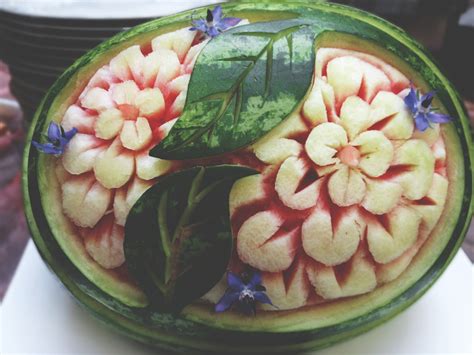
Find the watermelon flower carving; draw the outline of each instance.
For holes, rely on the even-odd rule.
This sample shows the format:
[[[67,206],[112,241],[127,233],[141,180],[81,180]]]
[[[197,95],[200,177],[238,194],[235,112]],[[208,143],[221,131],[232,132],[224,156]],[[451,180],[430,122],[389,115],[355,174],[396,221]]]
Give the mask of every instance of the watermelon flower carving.
[[[376,178],[384,174],[388,169],[393,158],[393,147],[390,141],[382,132],[374,130],[360,131],[371,124],[369,113],[369,106],[359,98],[352,97],[344,102],[341,115],[341,124],[326,122],[319,125],[312,130],[307,139],[305,145],[306,152],[310,158],[317,166],[316,171],[319,177],[328,176],[327,188],[331,201],[339,207],[346,207],[361,203],[370,211],[379,214],[389,211],[397,201],[396,197],[384,206],[375,206],[371,204],[372,198],[367,188],[369,184],[378,184],[370,178]],[[356,129],[343,124],[347,120],[359,120],[361,129]]]
[[[319,302],[366,293],[396,278],[406,269],[437,223],[445,203],[448,185],[446,173],[446,149],[437,123],[431,122],[432,129],[423,131],[415,129],[416,121],[405,99],[410,92],[410,82],[402,73],[376,57],[355,51],[332,48],[322,48],[317,51],[314,83],[306,98],[295,112],[251,146],[200,162],[204,164],[244,164],[262,173],[238,179],[230,192],[229,205],[235,252],[230,263],[230,275],[213,288],[204,298],[218,305],[215,311],[223,311],[235,305],[252,314],[254,307],[268,309],[292,309]],[[58,161],[56,173],[62,192],[62,210],[82,238],[84,248],[95,262],[105,269],[120,272],[125,259],[123,248],[125,222],[131,208],[142,194],[161,176],[195,165],[195,161],[171,161],[150,156],[149,151],[165,137],[182,112],[186,99],[188,82],[197,56],[207,42],[187,27],[152,39],[149,49],[134,45],[122,51],[93,76],[74,104],[68,108],[61,123],[65,130],[78,129]],[[237,280],[235,276],[250,268],[257,272],[259,277]],[[416,107],[425,114],[432,109],[429,95]]]
[[[46,136],[48,141],[47,143],[41,143],[34,141],[32,143],[39,151],[47,154],[58,155],[62,155],[67,145],[77,132],[77,129],[74,127],[67,131],[65,131],[63,127],[55,122],[51,122],[48,127],[48,131]]]
[[[67,109],[61,122],[65,130],[77,129],[57,164],[56,174],[61,185],[63,211],[81,234],[86,252],[103,268],[116,269],[123,265],[125,258],[123,248],[125,222],[131,208],[142,194],[155,183],[157,178],[182,167],[179,163],[149,156],[149,150],[164,138],[181,114],[186,100],[188,84],[197,56],[209,40],[201,38],[189,28],[184,28],[164,34],[151,40],[150,46],[142,49],[138,44],[127,48],[114,57],[94,74],[74,104]],[[214,9],[214,22],[221,21],[221,9]]]
[[[23,174],[26,211],[33,237],[46,262],[71,289],[75,297],[94,307],[92,311],[118,328],[131,330],[130,336],[155,345],[197,352],[212,348],[222,352],[305,351],[358,334],[403,311],[435,281],[457,249],[472,215],[472,158],[468,122],[456,91],[416,42],[386,22],[346,7],[279,2],[236,2],[222,5],[223,13],[244,18],[233,29],[219,31],[222,9],[197,9],[203,21],[192,23],[192,11],[149,23],[116,36],[79,59],[49,91],[30,132],[39,142],[52,119],[67,130],[78,129],[59,157],[41,155],[27,141]],[[449,113],[454,121],[444,124],[430,113]],[[189,27],[178,29],[184,17]],[[422,88],[412,87],[410,82],[423,83]],[[248,23],[242,14],[248,14],[253,23]],[[439,97],[427,92],[437,89]]]
[[[262,285],[261,274],[255,271],[250,275],[244,271],[240,277],[231,272],[227,272],[227,280],[228,288],[225,293],[216,305],[214,310],[217,312],[222,312],[230,309],[233,305],[237,306],[238,310],[245,314],[256,314],[256,302],[272,305],[271,301],[265,293],[266,288]]]
[[[206,19],[200,19],[192,21],[193,25],[190,29],[192,31],[199,31],[203,33],[212,38],[215,37],[227,29],[238,24],[242,19],[232,17],[228,17],[222,18],[223,15],[221,6],[217,5],[212,11],[208,9]]]
[[[107,269],[117,268],[124,263],[123,242],[125,221],[130,209],[143,192],[153,185],[156,178],[170,171],[174,163],[148,156],[148,151],[163,138],[179,116],[186,98],[186,91],[190,75],[196,57],[205,42],[195,40],[196,33],[184,28],[177,31],[158,36],[151,41],[151,51],[144,51],[137,45],[125,49],[94,75],[75,103],[68,108],[62,120],[62,125],[66,130],[76,126],[78,132],[70,141],[58,163],[57,175],[62,185],[62,204],[64,212],[83,236],[85,248],[94,260]]]
[[[437,112],[432,106],[432,102],[436,92],[428,92],[427,94],[421,95],[420,91],[416,89],[411,85],[409,92],[404,99],[405,103],[410,110],[412,112],[416,127],[420,131],[424,131],[433,124],[437,124],[446,123],[450,122],[453,118],[448,115]]]
[[[407,267],[436,224],[445,203],[448,184],[445,168],[445,147],[438,125],[433,124],[433,129],[425,132],[415,131],[415,122],[404,100],[411,84],[403,74],[379,59],[363,53],[333,48],[322,48],[317,54],[315,83],[301,108],[249,149],[263,163],[262,174],[243,178],[235,184],[230,197],[230,208],[236,251],[231,270],[237,272],[250,266],[262,272],[262,283],[274,305],[281,309],[291,309],[318,302],[370,292],[379,285],[394,279]],[[206,297],[211,300],[217,298],[212,289]]]

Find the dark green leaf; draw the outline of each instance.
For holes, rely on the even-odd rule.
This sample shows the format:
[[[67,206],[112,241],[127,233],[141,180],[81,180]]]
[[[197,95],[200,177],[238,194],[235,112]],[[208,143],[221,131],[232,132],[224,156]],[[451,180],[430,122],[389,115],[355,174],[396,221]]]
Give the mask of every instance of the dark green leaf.
[[[189,86],[187,99],[183,113],[166,138],[151,150],[150,155],[167,159],[188,159],[220,154],[238,149],[255,141],[283,121],[290,113],[296,109],[309,89],[313,77],[315,54],[315,28],[296,20],[274,22],[258,23],[234,28],[216,37],[206,45],[198,58],[193,71]]]
[[[230,256],[232,245],[232,237],[229,219],[228,202],[230,189],[235,181],[242,177],[255,174],[254,170],[244,167],[228,165],[207,167],[196,167],[171,174],[161,179],[138,200],[130,212],[126,222],[124,247],[126,263],[130,273],[143,289],[149,299],[151,307],[166,311],[176,311],[200,297],[216,284],[225,272]]]

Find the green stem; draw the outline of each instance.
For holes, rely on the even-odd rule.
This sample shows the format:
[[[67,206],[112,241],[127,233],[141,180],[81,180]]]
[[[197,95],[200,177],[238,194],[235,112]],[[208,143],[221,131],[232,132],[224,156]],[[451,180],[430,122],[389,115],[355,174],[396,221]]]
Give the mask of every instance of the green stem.
[[[233,117],[234,118],[233,123],[235,127],[238,122],[240,117],[241,110],[242,110],[243,90],[243,83],[241,83],[237,91],[236,96]]]
[[[172,262],[174,257],[172,256],[168,256],[170,257],[166,257],[165,264],[165,273],[164,277],[166,288],[167,291],[170,287],[169,282],[171,278],[172,270]]]
[[[212,183],[200,191],[205,172],[205,168],[201,167],[193,180],[188,196],[187,204],[179,219],[171,239],[172,246],[169,251],[169,255],[166,255],[165,266],[165,293],[166,297],[171,297],[169,293],[173,291],[175,279],[177,275],[173,275],[176,271],[176,254],[182,241],[184,227],[189,224],[197,207],[202,201],[208,195],[220,184],[228,180],[224,179]],[[161,209],[164,197],[161,198],[159,209]],[[159,213],[162,217],[165,213]],[[168,234],[166,240],[170,240]]]
[[[160,234],[161,242],[165,256],[165,257],[169,258],[170,254],[171,254],[170,249],[170,239],[168,225],[167,217],[168,201],[168,191],[165,191],[162,195],[159,202],[158,213],[158,222]]]
[[[211,184],[205,188],[195,197],[194,201],[193,201],[195,205],[199,204],[206,196],[220,184],[226,181],[228,179],[224,179],[222,180],[216,181]]]
[[[195,209],[196,205],[196,197],[200,195],[199,190],[200,190],[205,173],[205,167],[200,167],[198,172],[193,180],[188,196],[187,205],[178,221],[176,228],[171,239],[171,243],[175,244],[180,242],[178,239],[182,232],[183,226],[189,223],[191,219]],[[175,266],[174,260],[177,258],[172,251],[170,251],[170,255],[166,258],[165,265],[165,282],[167,285],[172,278]]]
[[[188,204],[180,218],[176,227],[175,231],[173,235],[173,243],[180,236],[183,228],[185,226],[189,223],[196,208],[202,200],[220,184],[226,180],[221,180],[215,182],[211,184],[195,195],[192,199],[188,200]]]
[[[166,288],[164,284],[158,279],[155,273],[151,268],[152,267],[148,267],[148,270],[147,270],[152,280],[156,287],[160,290],[162,294],[165,294],[166,290]]]
[[[286,35],[287,44],[289,49],[290,61],[290,68],[292,71],[293,65],[293,33],[289,33],[291,34]]]
[[[270,87],[272,74],[273,66],[273,47],[274,43],[272,39],[268,47],[267,52],[266,67],[265,86],[264,97],[265,99],[269,96],[270,92]]]
[[[199,170],[192,182],[190,190],[188,196],[187,204],[190,205],[198,193],[201,186],[202,182],[205,172],[205,168],[203,167],[199,167]]]

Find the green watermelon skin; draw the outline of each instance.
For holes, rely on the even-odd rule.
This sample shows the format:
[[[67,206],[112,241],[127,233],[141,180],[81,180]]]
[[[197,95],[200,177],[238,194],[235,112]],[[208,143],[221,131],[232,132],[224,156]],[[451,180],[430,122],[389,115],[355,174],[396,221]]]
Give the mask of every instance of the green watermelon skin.
[[[450,214],[437,233],[442,241],[433,247],[432,253],[411,268],[398,285],[392,284],[371,293],[369,297],[357,297],[360,307],[354,310],[354,304],[343,301],[331,309],[329,320],[323,321],[311,308],[289,312],[265,312],[255,318],[244,317],[231,313],[216,316],[205,306],[198,304],[187,307],[181,315],[151,313],[140,307],[140,301],[133,308],[109,296],[86,278],[68,259],[56,241],[45,215],[45,207],[42,203],[39,176],[39,153],[28,143],[37,140],[50,121],[69,105],[69,100],[81,87],[78,83],[87,81],[97,68],[122,49],[137,41],[145,42],[160,33],[188,25],[192,10],[150,22],[113,37],[81,58],[60,77],[42,101],[30,128],[25,149],[23,165],[23,182],[25,209],[32,237],[45,262],[82,306],[103,322],[128,337],[163,349],[186,352],[190,351],[209,352],[297,352],[322,348],[364,332],[393,317],[420,298],[442,273],[459,249],[470,223],[473,211],[472,144],[468,119],[458,94],[423,48],[400,29],[373,15],[347,7],[330,4],[303,4],[299,2],[272,1],[259,3],[241,2],[222,5],[226,15],[263,21],[301,17],[317,18],[322,25],[343,32],[342,37],[323,37],[321,45],[343,38],[347,46],[364,46],[365,50],[390,59],[394,65],[409,73],[417,84],[436,90],[440,101],[448,113],[457,119],[444,129],[452,159],[448,168],[454,172],[456,187],[450,197]],[[205,8],[197,9],[199,14],[204,13]]]

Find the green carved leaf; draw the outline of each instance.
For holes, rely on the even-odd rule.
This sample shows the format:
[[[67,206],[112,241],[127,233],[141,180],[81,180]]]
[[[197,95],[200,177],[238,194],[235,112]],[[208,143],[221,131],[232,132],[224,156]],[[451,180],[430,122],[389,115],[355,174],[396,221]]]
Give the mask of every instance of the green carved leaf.
[[[252,169],[230,165],[207,167],[196,167],[171,174],[161,179],[138,200],[130,212],[126,222],[124,247],[126,262],[129,272],[142,288],[148,297],[151,307],[164,311],[178,311],[210,290],[220,279],[225,272],[230,256],[232,245],[232,237],[229,219],[228,202],[230,190],[234,182],[239,178],[257,173]]]
[[[313,77],[315,53],[315,32],[314,28],[297,20],[258,23],[234,28],[216,37],[206,45],[197,59],[189,85],[187,99],[183,113],[166,138],[150,151],[150,155],[166,159],[188,159],[220,154],[238,149],[255,141],[283,121],[300,103],[309,89]]]

